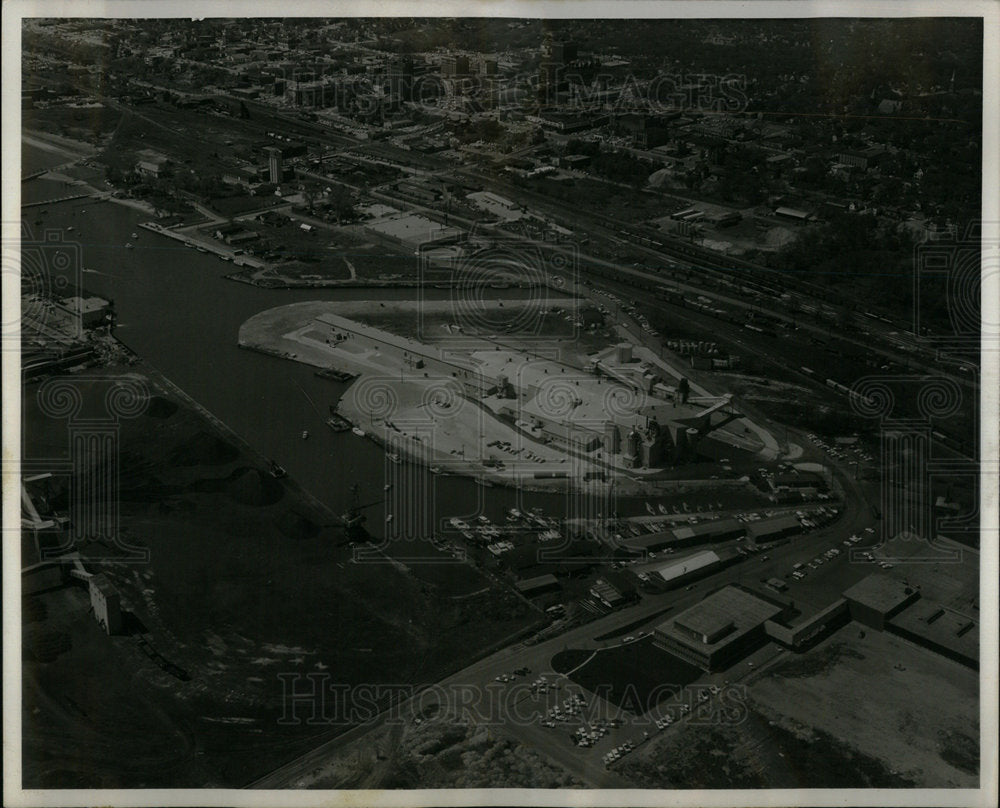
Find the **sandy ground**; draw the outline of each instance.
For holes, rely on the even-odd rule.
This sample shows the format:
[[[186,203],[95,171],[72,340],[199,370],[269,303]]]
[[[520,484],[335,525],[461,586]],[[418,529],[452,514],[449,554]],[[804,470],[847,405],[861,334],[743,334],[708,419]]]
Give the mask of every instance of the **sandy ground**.
[[[567,457],[565,451],[535,442],[493,416],[486,408],[456,395],[454,387],[444,378],[423,378],[407,368],[402,371],[398,360],[382,351],[352,344],[328,345],[313,320],[318,314],[332,310],[330,302],[296,304],[266,311],[248,320],[240,329],[239,344],[321,367],[333,367],[364,375],[344,394],[337,411],[395,451],[451,472],[480,474],[500,482],[533,481],[535,473],[550,472],[567,473],[578,479],[592,467],[588,462]],[[334,304],[338,314],[348,316],[371,308],[372,302],[356,302],[352,304]],[[511,442],[514,452],[486,445],[495,440]],[[451,305],[447,300],[425,304],[432,310],[445,310]],[[378,309],[381,314],[404,309],[405,303]],[[493,458],[504,462],[503,470],[483,463]]]
[[[943,760],[942,751],[958,737],[973,739],[978,750],[979,709],[978,700],[979,684],[976,672],[887,633],[881,633],[852,623],[809,653],[766,671],[749,685],[752,698],[786,728],[805,735],[814,727],[826,731],[925,787],[976,787],[978,778]]]
[[[390,450],[425,464],[440,466],[445,472],[471,474],[497,482],[548,487],[582,486],[599,489],[611,483],[584,479],[590,472],[611,470],[587,456],[576,456],[560,447],[543,444],[495,417],[494,412],[505,402],[491,398],[473,401],[459,395],[457,383],[445,377],[435,377],[408,366],[403,358],[355,338],[336,343],[327,326],[314,322],[317,316],[330,312],[349,318],[371,320],[381,325],[395,316],[412,316],[418,310],[441,328],[455,304],[450,300],[389,302],[357,301],[340,303],[320,302],[300,303],[264,311],[246,321],[240,329],[239,345],[321,368],[331,367],[361,375],[338,404],[338,412]],[[779,447],[770,433],[743,417],[715,431],[713,437],[736,447],[774,457]],[[478,300],[476,305],[497,315],[516,317],[519,308],[538,304],[529,301]],[[641,493],[644,479],[656,471],[645,469],[618,469],[617,491],[626,492],[622,485]],[[455,348],[459,357],[495,344],[486,338],[462,339]],[[681,373],[648,349],[637,347],[637,353],[675,379]],[[563,362],[576,351],[581,362],[586,358],[572,340],[563,347]],[[710,395],[709,391],[692,384],[695,395]],[[496,441],[511,443],[510,448],[496,446]]]

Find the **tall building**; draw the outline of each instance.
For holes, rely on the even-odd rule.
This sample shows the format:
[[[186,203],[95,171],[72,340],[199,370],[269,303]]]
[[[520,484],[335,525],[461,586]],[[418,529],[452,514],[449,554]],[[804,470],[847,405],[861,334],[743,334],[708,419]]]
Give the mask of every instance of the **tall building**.
[[[470,72],[468,56],[445,56],[441,62],[441,72],[443,76],[448,77],[466,76]]]
[[[388,65],[388,87],[390,100],[394,102],[411,101],[414,72],[414,63],[412,57],[404,55],[392,58]]]
[[[268,147],[264,150],[268,157],[269,179],[271,183],[276,184],[280,183],[283,178],[282,153],[280,148],[272,147]]]
[[[575,61],[578,55],[578,47],[575,43],[569,42],[557,42],[553,41],[549,47],[549,55],[552,61],[562,65]]]
[[[539,65],[538,84],[539,101],[544,104],[553,104],[557,101],[558,92],[566,90],[566,66],[577,60],[578,52],[577,44],[571,42],[554,40],[551,34],[547,34],[542,49],[541,60]]]

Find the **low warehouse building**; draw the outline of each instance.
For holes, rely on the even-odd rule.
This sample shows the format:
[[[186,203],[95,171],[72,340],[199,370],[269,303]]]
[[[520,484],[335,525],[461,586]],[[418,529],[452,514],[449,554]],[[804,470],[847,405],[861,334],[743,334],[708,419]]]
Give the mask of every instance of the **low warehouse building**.
[[[802,531],[802,527],[796,515],[786,515],[751,523],[747,529],[748,535],[757,543],[765,543],[778,540],[785,537]]]
[[[665,565],[657,569],[652,576],[654,583],[661,583],[669,587],[678,585],[694,578],[707,574],[722,565],[722,560],[718,554],[713,551],[703,551]]]
[[[743,524],[732,518],[692,525],[686,525],[663,531],[625,539],[622,544],[625,548],[634,552],[655,552],[670,547],[681,547],[698,544],[719,542],[739,538],[745,535],[746,530]]]
[[[675,617],[657,626],[653,633],[655,645],[707,671],[717,670],[727,667],[738,659],[766,642],[765,623],[779,617],[786,611],[786,607],[762,598],[737,585],[728,585]]]
[[[921,600],[919,604],[911,606],[887,621],[886,629],[891,632],[978,671],[979,665],[979,624],[969,616],[930,600]]]
[[[885,628],[886,622],[921,597],[919,592],[901,580],[892,576],[883,574],[871,574],[843,593],[848,603],[852,619],[881,631]]]
[[[516,589],[523,595],[527,597],[532,597],[559,589],[560,585],[558,580],[553,574],[545,574],[517,581],[515,585]]]

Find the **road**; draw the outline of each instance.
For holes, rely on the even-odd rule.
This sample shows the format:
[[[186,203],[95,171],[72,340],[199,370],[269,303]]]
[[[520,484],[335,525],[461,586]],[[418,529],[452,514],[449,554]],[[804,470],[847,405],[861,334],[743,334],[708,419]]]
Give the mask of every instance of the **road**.
[[[567,734],[577,725],[571,722],[552,729],[522,717],[535,711],[546,712],[547,707],[523,694],[512,701],[496,677],[526,665],[533,672],[528,678],[547,672],[551,681],[565,679],[551,672],[550,661],[554,655],[565,648],[598,649],[621,643],[616,639],[601,641],[594,638],[626,630],[636,636],[662,622],[664,609],[676,614],[703,599],[707,594],[731,582],[758,585],[760,579],[785,578],[794,564],[819,556],[832,546],[842,550],[840,555],[815,570],[802,582],[790,582],[790,595],[800,603],[812,602],[819,608],[834,601],[845,586],[871,572],[867,566],[851,564],[849,551],[841,545],[846,536],[857,533],[866,538],[857,548],[877,544],[877,536],[863,531],[874,523],[871,510],[858,483],[850,475],[846,465],[830,464],[846,494],[839,519],[830,525],[767,550],[677,591],[645,596],[638,605],[618,611],[535,644],[517,643],[487,656],[437,683],[436,692],[468,693],[471,687],[478,698],[460,701],[474,721],[508,713],[515,704],[519,719],[504,721],[500,730],[552,759],[590,787],[601,788],[629,786],[612,770],[606,770],[601,757],[607,750],[629,738],[641,742],[643,730],[627,724],[611,733],[591,748],[574,747]],[[389,716],[387,712],[370,723],[352,729],[249,785],[253,788],[288,788],[309,775],[331,756],[382,727]],[[723,673],[733,682],[752,671],[743,662]],[[566,689],[557,692],[557,702],[565,698]],[[792,434],[807,445],[804,435]],[[763,658],[775,655],[773,647]],[[419,703],[431,704],[436,697]],[[705,682],[718,679],[706,675]],[[405,708],[393,714],[406,714]]]

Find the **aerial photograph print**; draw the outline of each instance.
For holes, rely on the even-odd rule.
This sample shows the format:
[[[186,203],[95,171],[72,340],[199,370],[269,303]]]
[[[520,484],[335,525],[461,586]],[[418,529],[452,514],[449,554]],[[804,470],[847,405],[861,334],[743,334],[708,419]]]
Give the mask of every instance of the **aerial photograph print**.
[[[32,3],[16,0],[3,8],[4,740],[6,805],[751,805],[996,805],[997,793],[997,358],[1000,354],[997,105],[1000,6],[990,3],[523,3],[422,7],[418,4]]]

